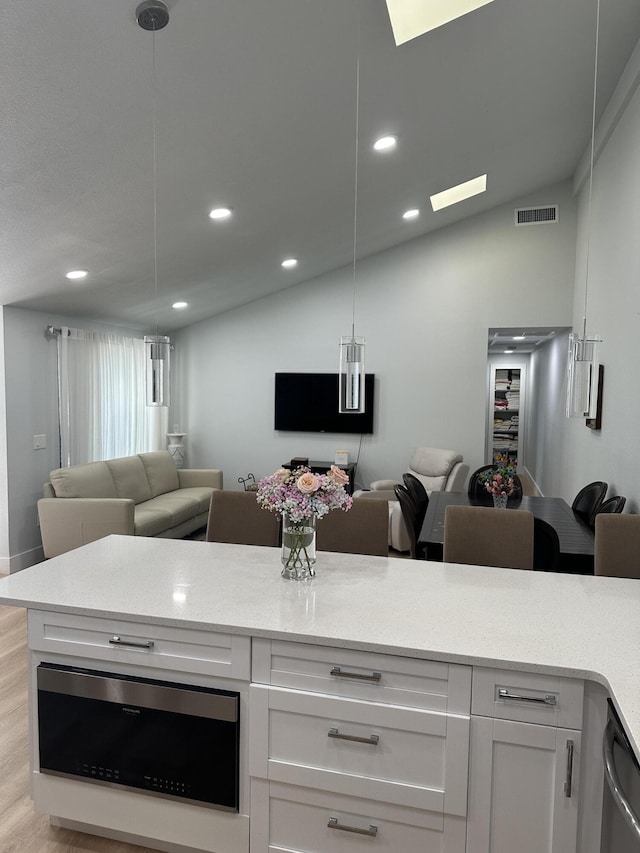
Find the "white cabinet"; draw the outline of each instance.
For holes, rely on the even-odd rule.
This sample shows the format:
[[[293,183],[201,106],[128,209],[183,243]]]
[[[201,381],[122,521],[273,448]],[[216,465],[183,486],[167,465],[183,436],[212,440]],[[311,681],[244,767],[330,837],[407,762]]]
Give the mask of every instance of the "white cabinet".
[[[476,668],[474,672],[469,775],[469,799],[467,853],[576,853],[580,768],[583,683],[579,680],[525,673]]]
[[[272,853],[283,850],[299,853],[324,853],[329,849],[346,853],[361,849],[365,838],[376,841],[375,850],[429,853],[465,853],[471,667],[342,649],[255,639],[253,643],[253,667],[251,691],[250,760],[252,813],[251,830],[251,853]]]

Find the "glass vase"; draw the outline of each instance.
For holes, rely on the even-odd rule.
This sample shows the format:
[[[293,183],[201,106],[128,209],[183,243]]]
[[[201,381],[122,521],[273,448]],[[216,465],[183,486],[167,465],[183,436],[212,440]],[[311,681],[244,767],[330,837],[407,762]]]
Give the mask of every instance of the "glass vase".
[[[316,526],[317,518],[315,514],[298,522],[292,521],[287,513],[283,513],[282,520],[282,547],[281,558],[283,566],[281,574],[286,579],[304,580],[315,576],[314,566],[316,561]]]
[[[508,495],[502,494],[493,494],[493,502],[494,508],[501,509],[507,509]]]

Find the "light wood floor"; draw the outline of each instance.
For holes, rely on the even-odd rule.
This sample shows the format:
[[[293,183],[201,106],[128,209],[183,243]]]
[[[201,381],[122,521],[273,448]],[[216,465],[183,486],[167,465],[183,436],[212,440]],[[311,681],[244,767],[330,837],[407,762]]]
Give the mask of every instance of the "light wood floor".
[[[27,675],[26,612],[21,608],[0,607],[0,853],[153,853],[148,848],[137,846],[50,826],[47,815],[35,813],[28,791],[28,775],[29,769],[28,744]]]

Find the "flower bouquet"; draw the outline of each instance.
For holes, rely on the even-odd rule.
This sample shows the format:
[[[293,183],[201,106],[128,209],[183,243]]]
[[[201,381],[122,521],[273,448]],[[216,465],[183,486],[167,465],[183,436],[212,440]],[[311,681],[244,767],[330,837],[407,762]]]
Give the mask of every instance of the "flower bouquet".
[[[487,492],[493,496],[495,506],[503,508],[506,507],[508,496],[513,494],[515,487],[514,477],[515,473],[514,467],[509,465],[504,466],[498,465],[479,474],[479,478]]]
[[[345,485],[350,480],[343,470],[333,464],[326,474],[314,474],[305,466],[290,470],[283,468],[259,481],[256,496],[258,504],[263,508],[275,513],[283,519],[283,542],[282,546],[283,576],[298,579],[314,576],[315,550],[315,522],[334,509],[350,510],[353,498],[345,492]]]

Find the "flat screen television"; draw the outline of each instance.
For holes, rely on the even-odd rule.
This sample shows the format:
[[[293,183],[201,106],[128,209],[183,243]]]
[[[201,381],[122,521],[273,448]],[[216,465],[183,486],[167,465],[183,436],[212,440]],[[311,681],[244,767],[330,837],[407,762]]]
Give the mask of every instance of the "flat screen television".
[[[353,434],[373,434],[374,398],[374,384],[375,374],[365,374],[365,413],[338,413],[338,374],[320,373],[275,373],[275,407],[274,426],[275,430]]]

